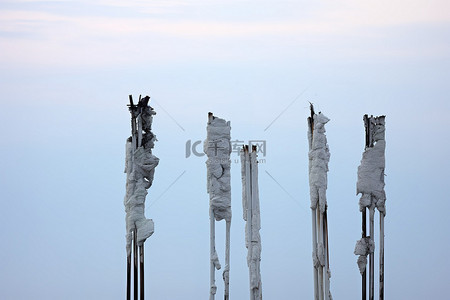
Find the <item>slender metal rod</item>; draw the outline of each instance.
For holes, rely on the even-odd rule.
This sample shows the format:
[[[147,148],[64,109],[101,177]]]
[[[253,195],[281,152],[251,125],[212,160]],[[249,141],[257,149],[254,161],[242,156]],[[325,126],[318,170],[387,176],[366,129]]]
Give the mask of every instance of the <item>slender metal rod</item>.
[[[140,247],[139,245],[139,252],[140,260],[139,258],[140,268],[140,300],[144,300],[145,299],[144,294],[145,287],[144,280],[144,245],[143,243]]]
[[[214,300],[215,298],[215,267],[214,263],[215,257],[214,259],[215,251],[215,222],[213,209],[211,206],[210,211],[210,296],[209,300]]]
[[[319,281],[319,299],[322,300],[324,299],[324,284],[323,280],[324,276],[323,267],[321,263],[319,265],[319,277],[318,275]],[[318,238],[319,246],[321,242],[323,246],[323,234],[322,227],[323,229],[322,220],[322,215],[320,211],[319,206],[316,211],[317,211],[318,218]],[[324,253],[319,253],[320,256]],[[323,248],[322,246],[322,250],[323,252]]]
[[[248,255],[247,260],[249,268],[249,273],[250,295],[250,300],[255,300],[254,292],[251,286],[252,270],[251,266],[252,254],[252,201],[251,178],[251,167],[249,154],[246,151],[245,156],[246,178],[246,189],[247,211],[247,225],[248,251]]]
[[[369,119],[367,114],[366,113],[363,117],[364,124],[365,128],[365,148],[366,150],[369,146],[370,148],[371,141],[370,124]],[[366,300],[367,298],[367,262],[364,271],[362,275],[362,300]],[[365,206],[362,212],[362,238],[366,238],[367,236],[367,227],[366,229],[367,223],[366,208]],[[370,273],[369,275],[369,282],[370,280]]]
[[[374,252],[369,253],[369,273],[370,271],[369,278],[369,283],[370,287],[369,294],[369,300],[373,300],[374,298]],[[369,209],[370,217],[370,238],[373,243],[374,241],[374,220],[375,208],[371,208]]]
[[[134,300],[138,300],[138,259],[137,236],[137,231],[135,228],[133,231],[133,252],[134,264],[134,274],[133,278],[134,282]]]
[[[362,276],[362,300],[366,300],[367,296],[367,289],[366,291],[367,285],[367,280],[366,276],[367,272],[367,268],[365,268],[363,273]],[[362,212],[362,238],[366,238],[366,222],[367,224],[366,217],[366,208],[364,208],[364,210]]]
[[[224,300],[228,300],[229,298],[229,285],[230,265],[230,235],[231,221],[226,221],[226,244],[225,261],[226,267],[225,265],[224,281],[225,287],[224,296]]]
[[[313,265],[314,287],[314,300],[319,300],[319,275],[318,268],[315,264],[316,259],[318,259],[318,240],[317,242],[318,234],[317,230],[318,226],[317,224],[318,220],[317,219],[318,201],[315,209],[311,208],[312,224],[312,243],[313,253],[315,256],[313,259]],[[311,116],[307,118],[308,124],[309,132],[308,139],[309,145],[309,149],[311,152],[314,132],[314,109],[312,104],[310,102],[310,106]],[[309,172],[311,172],[311,160],[309,163]]]
[[[250,155],[251,169],[251,199],[252,231],[252,238],[251,243],[255,242],[258,246],[260,242],[257,234],[254,238],[253,233],[254,226],[256,226],[255,229],[259,231],[260,216],[258,208],[259,204],[258,179],[258,165],[256,152],[256,148],[252,145],[252,151]],[[262,300],[262,291],[260,273],[260,257],[259,253],[256,257],[253,257],[253,245],[252,247],[252,263],[256,265],[254,265],[254,270],[256,274],[254,274],[254,278],[256,278],[256,285],[253,289],[254,299],[257,300]],[[258,251],[260,254],[260,247]]]
[[[382,300],[384,299],[384,215],[381,211],[380,216],[380,267],[379,274],[380,278],[379,289],[379,299]]]
[[[126,295],[126,300],[132,300],[130,299],[131,295],[131,252],[130,255],[127,255],[127,278]]]
[[[316,210],[317,208],[311,210],[312,214],[312,231],[313,249],[313,253],[317,256],[318,251],[317,246],[317,220],[316,214],[317,216]],[[313,258],[313,263],[314,283],[314,298],[315,300],[319,300],[318,297],[318,269],[314,264],[314,260]]]
[[[329,294],[330,290],[329,285],[330,285],[329,278],[329,259],[328,238],[327,217],[327,211],[325,208],[325,212],[323,214],[323,221],[324,241],[324,246],[325,266],[324,275],[325,299],[328,300],[329,298]]]

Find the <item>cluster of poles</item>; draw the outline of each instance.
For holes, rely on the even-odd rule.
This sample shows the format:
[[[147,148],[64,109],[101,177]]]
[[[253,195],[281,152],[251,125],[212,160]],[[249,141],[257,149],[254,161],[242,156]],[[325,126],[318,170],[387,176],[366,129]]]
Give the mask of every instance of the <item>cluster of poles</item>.
[[[325,134],[325,125],[329,120],[324,114],[315,114],[313,104],[310,105],[311,115],[308,119],[309,165],[310,194],[312,215],[312,236],[313,258],[314,290],[314,300],[331,299],[330,288],[329,249],[328,244],[327,209],[327,201],[326,196],[328,164],[330,155]]]
[[[153,232],[153,220],[145,218],[145,198],[153,180],[154,170],[160,160],[151,153],[156,138],[151,131],[152,115],[156,114],[148,104],[150,97],[139,98],[138,104],[134,104],[130,94],[130,105],[132,135],[127,141],[127,154],[125,171],[127,175],[127,191],[124,202],[126,214],[127,236],[127,280],[126,299],[144,300],[144,242]],[[384,133],[385,116],[376,117],[364,115],[366,134],[365,150],[358,171],[357,193],[361,194],[360,209],[362,216],[362,237],[357,242],[354,253],[359,256],[357,262],[362,278],[362,300],[367,299],[367,256],[369,256],[369,299],[374,300],[374,222],[375,208],[380,212],[379,289],[379,300],[384,299],[384,226],[385,208],[384,175],[385,161],[384,157],[385,145]],[[224,300],[230,300],[230,254],[231,200],[230,168],[231,164],[231,129],[230,122],[208,113],[207,138],[204,144],[204,151],[207,156],[207,190],[210,200],[210,285],[209,300],[215,300],[217,290],[215,273],[222,268],[216,248],[216,236],[215,222],[226,220],[225,247],[225,264],[222,275],[224,283]],[[320,112],[316,114],[311,103],[311,114],[308,118],[309,170],[310,198],[311,204],[314,293],[314,300],[331,300],[330,285],[330,260],[328,239],[327,204],[326,196],[328,165],[330,154],[325,133],[325,124],[330,120]],[[250,300],[262,300],[262,286],[260,266],[261,259],[260,214],[257,147],[244,145],[240,152],[241,168],[243,218],[246,222],[245,235],[249,273]],[[369,233],[367,233],[367,209],[369,213]]]
[[[127,174],[126,193],[124,201],[126,216],[126,227],[127,231],[126,238],[127,242],[126,246],[127,252],[127,276],[126,299],[130,300],[132,295],[134,300],[145,300],[144,293],[145,289],[144,278],[144,241],[153,234],[154,228],[153,220],[145,218],[145,198],[147,194],[147,190],[152,184],[155,167],[159,164],[159,159],[152,154],[152,149],[156,138],[151,131],[152,120],[152,116],[156,114],[148,104],[150,97],[139,97],[138,103],[134,105],[132,95],[129,96],[130,103],[128,107],[131,114],[131,136],[127,139],[126,146],[126,160],[125,173]]]
[[[385,148],[385,116],[380,116],[376,117],[364,115],[365,135],[365,150],[358,171],[357,193],[361,194],[360,205],[360,210],[362,214],[362,233],[361,239],[357,241],[354,253],[359,256],[357,261],[360,271],[362,279],[362,283],[361,287],[363,300],[367,300],[367,256],[369,256],[369,270],[368,274],[369,284],[368,289],[369,299],[373,300],[375,296],[375,224],[375,208],[379,211],[380,215],[379,264],[379,300],[384,299],[384,220],[386,211],[385,206],[386,195],[384,190]],[[369,213],[369,232],[367,232],[367,210]]]
[[[207,155],[207,190],[210,196],[210,300],[214,300],[217,290],[215,279],[215,271],[221,268],[215,245],[215,221],[226,220],[225,265],[222,277],[224,281],[224,300],[228,300],[230,296],[229,289],[230,255],[231,198],[230,173],[230,158],[231,150],[230,123],[209,113],[207,128],[207,138],[204,145],[204,151]],[[260,219],[258,181],[257,150],[255,145],[250,151],[246,144],[241,151],[241,162],[243,217],[246,222],[246,246],[248,250],[247,261],[249,269],[250,300],[262,300],[262,288],[260,270],[261,251],[260,226]]]

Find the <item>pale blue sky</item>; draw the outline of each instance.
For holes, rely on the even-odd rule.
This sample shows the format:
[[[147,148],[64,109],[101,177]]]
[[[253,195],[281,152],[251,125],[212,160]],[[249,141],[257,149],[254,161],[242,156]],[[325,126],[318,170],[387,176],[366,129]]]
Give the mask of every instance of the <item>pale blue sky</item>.
[[[360,216],[356,191],[356,173],[364,146],[363,114],[386,115],[386,189],[387,195],[385,292],[388,299],[443,299],[447,294],[450,243],[449,196],[444,187],[448,184],[450,108],[450,6],[447,1],[200,1],[37,1],[3,0],[0,4],[0,200],[0,252],[3,256],[0,271],[0,295],[2,299],[125,299],[125,215],[122,201],[125,193],[124,143],[129,134],[128,95],[149,95],[156,112],[153,128],[159,140],[153,152],[161,159],[148,198],[147,217],[155,221],[155,233],[146,243],[146,290],[149,300],[207,299],[209,282],[209,225],[205,157],[185,157],[185,142],[205,139],[208,110],[231,121],[233,140],[263,139],[267,141],[266,163],[260,165],[260,182],[263,298],[269,299],[312,299],[311,229],[307,167],[306,120],[310,101],[331,120],[326,126],[331,156],[328,188],[331,289],[334,299],[359,299],[360,279],[353,248],[360,235]],[[248,299],[248,271],[246,267],[239,164],[232,164],[231,298]],[[224,224],[218,223],[218,256],[223,260]],[[218,300],[223,296],[222,283],[218,280]]]

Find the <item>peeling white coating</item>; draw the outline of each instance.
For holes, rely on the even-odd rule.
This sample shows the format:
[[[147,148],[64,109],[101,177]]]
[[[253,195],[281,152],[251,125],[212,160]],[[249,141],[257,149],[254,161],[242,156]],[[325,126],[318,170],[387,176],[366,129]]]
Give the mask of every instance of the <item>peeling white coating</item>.
[[[231,162],[230,157],[231,150],[230,133],[231,128],[230,123],[222,119],[214,117],[207,127],[207,138],[204,144],[204,151],[207,155],[207,190],[210,196],[210,205],[213,210],[214,216],[217,221],[224,219],[228,222],[231,221],[231,196],[230,173],[230,166]]]
[[[361,275],[365,272],[367,264],[367,256],[362,256],[362,255],[358,257],[357,262],[358,267]]]
[[[360,273],[363,274],[366,268],[367,262],[367,256],[370,254],[374,253],[375,247],[374,241],[369,237],[365,237],[358,240],[355,246],[354,253],[355,255],[359,255],[357,262]]]
[[[321,113],[315,114],[311,104],[312,117],[308,118],[309,125],[308,130],[309,151],[308,155],[309,159],[309,172],[310,196],[312,217],[313,259],[314,283],[314,295],[315,299],[332,299],[330,291],[330,281],[331,273],[329,269],[328,256],[328,237],[326,221],[327,201],[326,197],[328,164],[330,159],[330,154],[325,133],[325,125],[329,120],[326,116]]]
[[[327,181],[328,163],[330,158],[330,154],[325,133],[325,124],[330,120],[324,115],[320,113],[318,114],[314,114],[313,121],[313,133],[309,129],[308,136],[310,145],[309,158],[309,174],[310,190],[311,208],[315,209],[319,203],[319,206],[321,213],[325,212],[327,201],[326,197]]]
[[[138,246],[142,245],[148,237],[152,235],[154,231],[154,225],[152,219],[145,219],[145,199],[147,194],[147,190],[152,183],[153,179],[154,169],[159,163],[159,159],[150,153],[152,151],[144,149],[141,145],[135,152],[132,148],[131,142],[127,142],[127,151],[126,174],[127,172],[126,195],[124,201],[126,216],[126,224],[127,234],[126,239],[127,253],[129,254],[131,250],[131,232],[135,227],[137,230],[137,242]]]
[[[216,251],[214,251],[214,253],[212,257],[211,258],[212,261],[216,269],[219,270],[221,269],[221,265]]]
[[[378,118],[369,118],[374,126],[373,137],[374,143],[373,147],[366,147],[362,157],[361,163],[358,169],[357,194],[361,194],[360,203],[360,210],[363,211],[365,207],[373,208],[376,207],[379,211],[385,215],[385,203],[386,197],[384,189],[385,163],[385,137],[384,117]]]
[[[370,213],[371,222],[371,235],[373,235],[373,217],[376,207],[384,218],[386,213],[385,204],[386,197],[384,189],[385,163],[385,116],[374,117],[365,115],[365,120],[367,145],[363,153],[361,163],[358,168],[357,193],[362,195],[359,201],[360,211],[364,212],[367,207]],[[367,255],[373,255],[375,248],[374,236],[368,237],[364,237],[357,241],[354,252],[355,255],[359,255],[357,262],[361,275],[365,272],[367,264]],[[384,232],[381,232],[383,240],[384,238]]]
[[[140,146],[135,149],[133,146],[134,138],[129,138],[126,143],[126,152],[125,173],[127,174],[126,187],[126,194],[124,198],[124,203],[126,215],[126,246],[127,254],[131,255],[131,244],[134,230],[136,230],[136,244],[140,246],[154,233],[154,224],[152,220],[145,217],[145,202],[148,188],[152,185],[154,175],[154,171],[159,162],[158,158],[152,154],[152,148],[157,138],[150,131],[152,119],[152,115],[156,113],[149,107],[143,109],[143,111],[138,117],[139,122],[143,126],[145,133],[140,128],[139,141]],[[144,134],[144,139],[141,138]]]

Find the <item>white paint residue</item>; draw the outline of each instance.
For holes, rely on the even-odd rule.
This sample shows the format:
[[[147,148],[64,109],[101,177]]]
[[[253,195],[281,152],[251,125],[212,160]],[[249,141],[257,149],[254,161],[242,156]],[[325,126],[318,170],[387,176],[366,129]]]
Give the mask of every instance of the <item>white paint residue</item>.
[[[327,184],[328,163],[330,158],[330,154],[325,133],[325,124],[330,120],[324,115],[320,113],[314,115],[313,124],[314,122],[313,133],[309,132],[308,135],[310,142],[309,161],[310,165],[309,172],[310,190],[311,208],[315,209],[318,203],[322,213],[324,212],[327,204],[326,194]]]
[[[226,220],[225,267],[222,275],[225,287],[224,295],[224,299],[228,299],[229,295],[230,246],[230,230],[232,213],[231,212],[231,196],[230,171],[231,159],[230,161],[231,148],[230,123],[220,118],[215,117],[210,112],[208,116],[207,135],[204,145],[204,151],[208,158],[206,163],[207,165],[207,191],[210,197],[210,257],[211,261],[210,268],[210,300],[214,300],[217,289],[215,282],[215,269],[219,270],[221,267],[215,247],[215,221]]]
[[[214,215],[217,221],[224,219],[227,221],[231,221],[231,197],[230,174],[230,155],[231,151],[230,132],[231,128],[230,123],[222,119],[214,117],[207,127],[207,138],[204,144],[204,151],[207,155],[207,190],[210,196],[210,204],[213,209]]]
[[[374,220],[375,208],[377,208],[381,214],[380,219],[380,279],[380,299],[382,298],[384,269],[384,217],[386,213],[385,204],[386,197],[384,189],[385,163],[385,116],[376,117],[365,115],[364,117],[366,132],[366,146],[362,156],[361,164],[358,168],[357,193],[362,195],[359,201],[360,210],[363,214],[363,226],[362,238],[358,240],[355,246],[354,254],[359,256],[357,262],[361,275],[365,274],[367,263],[367,256],[369,256],[369,297],[373,299],[374,291],[374,252],[375,248],[374,233]],[[370,232],[368,237],[366,231],[366,207],[369,211],[369,228]]]
[[[140,114],[135,118],[138,120],[136,129],[126,143],[126,154],[125,173],[127,174],[126,193],[124,200],[124,204],[126,213],[126,243],[127,255],[131,254],[132,231],[136,230],[136,245],[142,246],[146,239],[152,235],[154,231],[154,224],[152,220],[145,217],[145,201],[148,189],[152,184],[154,176],[154,171],[159,162],[158,158],[152,154],[152,149],[156,138],[151,132],[152,115],[156,113],[148,106],[142,108]]]
[[[361,194],[360,205],[361,212],[365,207],[369,207],[373,205],[377,207],[379,211],[385,214],[385,202],[386,198],[384,189],[385,183],[384,184],[385,154],[385,140],[378,140],[374,146],[368,148],[364,151],[360,166],[358,168],[357,194]]]
[[[308,118],[309,164],[310,197],[312,214],[312,237],[313,251],[312,255],[313,261],[314,283],[314,299],[325,300],[333,299],[330,292],[330,281],[331,273],[329,269],[328,256],[329,251],[328,246],[327,207],[327,200],[326,196],[328,164],[330,159],[330,154],[325,133],[325,125],[329,120],[326,116],[321,113],[315,114],[311,103],[311,112],[312,116]]]

